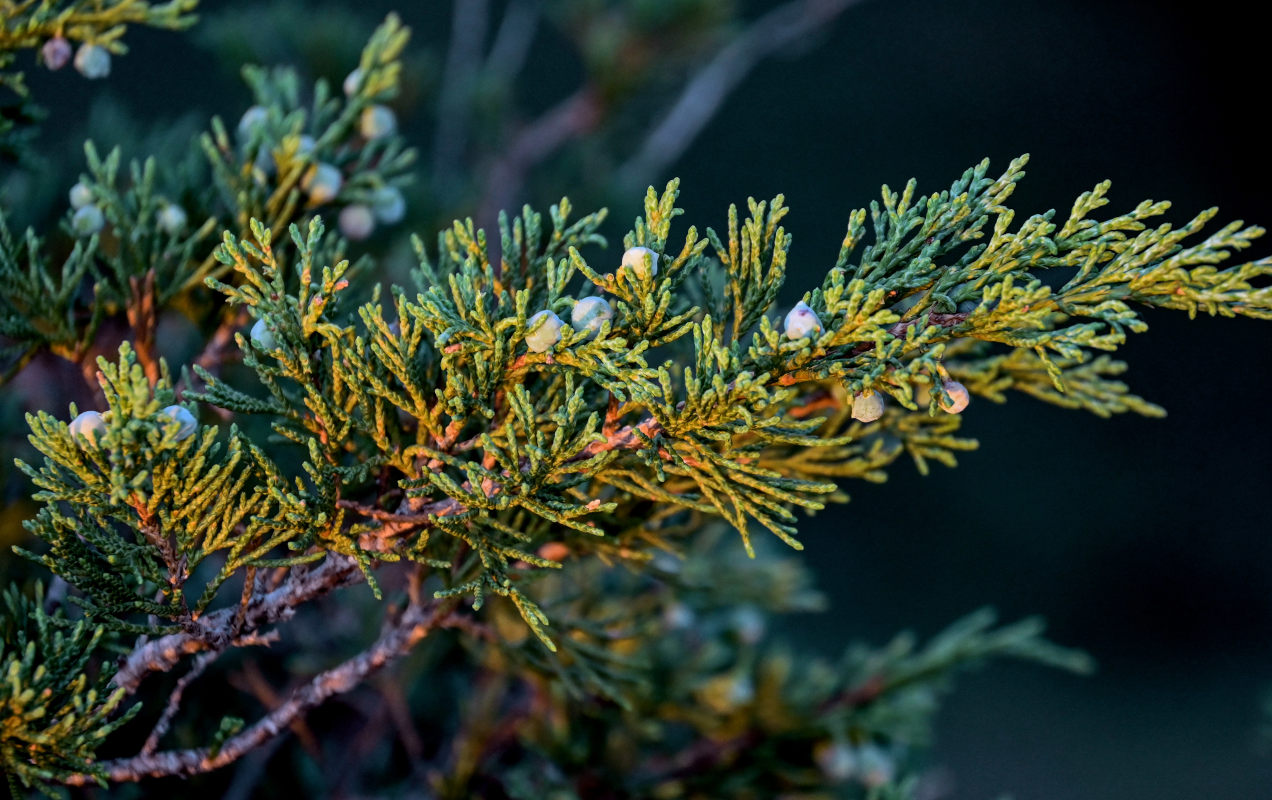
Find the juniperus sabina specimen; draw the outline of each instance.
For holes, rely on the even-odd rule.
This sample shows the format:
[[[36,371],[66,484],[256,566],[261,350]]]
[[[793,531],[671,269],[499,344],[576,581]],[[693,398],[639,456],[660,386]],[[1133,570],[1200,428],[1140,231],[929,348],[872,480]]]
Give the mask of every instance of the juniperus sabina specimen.
[[[1007,204],[1026,164],[1021,157],[997,175],[981,162],[936,194],[920,195],[914,182],[851,214],[838,259],[793,308],[775,307],[791,251],[782,196],[729,209],[718,229],[680,223],[676,180],[646,194],[643,213],[618,243],[601,234],[605,211],[577,215],[569,202],[499,217],[491,230],[460,220],[429,243],[415,237],[410,285],[382,287],[355,243],[403,220],[413,161],[393,113],[408,32],[390,16],[341,85],[304,92],[294,71],[245,70],[256,101],[236,124],[215,121],[198,142],[211,180],[87,147],[87,171],[69,191],[64,230],[46,239],[0,226],[0,324],[7,381],[48,353],[82,366],[95,389],[94,408],[51,408],[26,416],[36,456],[20,463],[40,505],[22,553],[53,576],[26,594],[10,587],[0,614],[0,759],[13,791],[207,773],[269,747],[291,727],[312,740],[305,714],[397,661],[428,697],[411,710],[401,689],[387,703],[408,761],[399,791],[438,797],[915,797],[934,702],[956,670],[1004,655],[1085,671],[1086,656],[1047,642],[1036,619],[999,627],[988,611],[969,616],[923,646],[904,635],[878,650],[855,645],[834,665],[796,655],[765,638],[766,615],[819,604],[802,566],[772,542],[799,549],[798,516],[840,499],[849,478],[877,481],[905,454],[923,471],[976,445],[957,433],[968,402],[1004,401],[1011,390],[1100,415],[1163,412],[1115,379],[1125,366],[1108,355],[1143,326],[1137,305],[1226,316],[1272,317],[1268,260],[1225,264],[1263,231],[1234,223],[1204,234],[1211,211],[1178,228],[1158,223],[1164,202],[1106,215],[1106,182],[1079,197],[1068,212],[1017,218]],[[61,28],[32,11],[89,4],[5,4],[4,68],[19,47],[65,61],[58,36],[117,43],[116,22],[186,25],[186,3]],[[264,710],[225,696],[224,665],[274,659],[292,673]],[[157,329],[165,315],[181,315],[203,335],[203,349],[174,375]],[[314,610],[360,618],[358,641],[329,640]],[[6,153],[21,153],[29,130],[1,128]],[[106,331],[123,329],[123,343],[98,356]]]

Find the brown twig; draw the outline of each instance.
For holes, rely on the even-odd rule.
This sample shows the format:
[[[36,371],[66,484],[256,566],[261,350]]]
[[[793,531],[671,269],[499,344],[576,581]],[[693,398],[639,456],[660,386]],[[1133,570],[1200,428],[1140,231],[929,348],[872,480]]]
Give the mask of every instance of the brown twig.
[[[148,754],[106,762],[100,765],[106,779],[113,782],[136,781],[146,777],[187,776],[211,771],[231,763],[274,738],[307,711],[334,695],[349,691],[390,662],[406,653],[433,630],[448,627],[457,604],[455,600],[435,601],[426,607],[410,605],[395,623],[387,626],[375,643],[366,650],[338,666],[320,673],[293,692],[275,709],[247,729],[225,741],[215,752],[210,748],[191,749]],[[64,780],[71,785],[85,785],[96,780],[93,775],[77,774]]]
[[[147,674],[171,670],[185,655],[261,641],[260,637],[252,635],[236,636],[234,622],[240,608],[236,605],[206,615],[191,622],[188,629],[156,639],[131,652],[112,679],[112,683],[131,692],[136,690]],[[300,567],[291,570],[286,581],[278,588],[254,600],[243,617],[243,629],[252,630],[291,617],[298,606],[356,580],[362,574],[353,558],[329,552],[320,565],[308,569]]]
[[[146,271],[145,276],[130,276],[129,281],[131,296],[126,312],[129,324],[132,328],[134,352],[152,388],[156,385],[159,378],[159,366],[155,351],[155,341],[154,336],[157,325],[157,316],[155,292],[155,273],[153,269]]]
[[[146,755],[153,753],[157,749],[159,741],[168,730],[172,721],[180,707],[184,692],[188,685],[198,678],[215,659],[220,654],[216,652],[208,652],[200,655],[195,661],[191,668],[178,682],[168,700],[166,707],[142,747],[141,754]]]

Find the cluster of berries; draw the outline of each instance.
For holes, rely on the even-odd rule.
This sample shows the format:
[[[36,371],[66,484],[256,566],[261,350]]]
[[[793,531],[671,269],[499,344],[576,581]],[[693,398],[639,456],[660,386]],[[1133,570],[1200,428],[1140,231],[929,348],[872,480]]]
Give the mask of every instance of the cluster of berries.
[[[552,310],[541,310],[528,319],[525,341],[530,352],[541,353],[549,351],[560,341],[564,322]],[[574,329],[586,332],[588,340],[600,333],[603,324],[613,321],[614,311],[604,298],[594,296],[578,299],[571,312],[571,324]],[[633,247],[626,250],[622,258],[622,267],[640,280],[657,274],[658,254],[646,247]]]
[[[99,437],[106,429],[106,420],[100,412],[90,410],[78,414],[69,424],[69,432],[72,438],[82,445],[97,447]],[[169,405],[160,412],[179,423],[175,439],[180,442],[192,435],[198,429],[198,423],[190,411],[180,405]]]
[[[382,186],[372,192],[367,201],[347,203],[338,214],[337,226],[343,236],[354,241],[364,240],[373,233],[377,224],[393,225],[405,218],[406,206],[401,190],[392,186]],[[337,201],[345,184],[345,176],[339,167],[328,162],[318,161],[310,167],[301,181],[301,189],[307,194],[309,205],[313,207]],[[363,110],[359,119],[359,133],[368,142],[392,136],[397,130],[397,119],[392,109],[383,105],[371,105]],[[252,106],[245,112],[236,129],[240,140],[246,144],[269,119],[268,110],[261,106]],[[275,168],[272,155],[263,148],[257,157],[256,167],[266,174],[272,174]],[[346,95],[353,96],[358,91],[362,79],[360,70],[355,70],[345,80],[343,86]],[[298,154],[307,155],[313,152],[317,142],[308,134],[300,136]]]
[[[798,340],[811,337],[822,332],[823,328],[819,318],[812,308],[801,300],[793,307],[784,319],[784,333],[789,339]],[[880,392],[866,391],[854,396],[852,408],[852,418],[863,423],[876,422],[884,413],[884,401]],[[970,395],[965,386],[957,381],[947,379],[941,384],[945,394],[949,399],[948,403],[943,399],[937,402],[942,411],[953,414],[961,413],[970,403]]]
[[[74,67],[85,77],[91,79],[104,78],[110,74],[111,60],[109,52],[102,46],[86,42],[82,44],[74,54]],[[60,34],[45,42],[40,51],[45,66],[53,72],[65,66],[72,57],[72,48],[69,42]]]
[[[69,201],[73,212],[70,224],[73,233],[78,236],[86,237],[100,232],[105,223],[104,213],[96,201],[91,187],[83,182],[77,182],[69,191]],[[183,207],[173,203],[163,201],[156,218],[159,229],[171,236],[176,236],[185,229],[188,219]]]

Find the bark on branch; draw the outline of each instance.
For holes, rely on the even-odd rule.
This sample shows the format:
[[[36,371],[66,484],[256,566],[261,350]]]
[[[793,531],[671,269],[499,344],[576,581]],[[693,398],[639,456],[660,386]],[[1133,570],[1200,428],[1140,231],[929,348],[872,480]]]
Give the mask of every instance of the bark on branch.
[[[187,776],[207,772],[229,764],[276,737],[308,710],[317,706],[333,695],[349,691],[390,662],[406,653],[433,630],[457,624],[453,614],[457,601],[433,601],[427,606],[409,605],[399,619],[388,625],[370,648],[338,666],[318,674],[309,682],[295,691],[273,711],[245,730],[229,739],[214,753],[210,747],[145,754],[103,763],[101,767],[107,780],[114,782],[135,781],[148,777]],[[65,780],[70,785],[84,785],[96,781],[94,776],[80,773]]]

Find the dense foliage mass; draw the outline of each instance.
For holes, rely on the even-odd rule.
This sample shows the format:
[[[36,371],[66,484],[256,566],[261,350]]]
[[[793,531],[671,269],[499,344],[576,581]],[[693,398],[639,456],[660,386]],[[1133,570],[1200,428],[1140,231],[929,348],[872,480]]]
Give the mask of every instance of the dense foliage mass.
[[[402,746],[377,758],[375,786],[424,779],[437,797],[913,797],[920,787],[923,745],[938,696],[956,669],[1005,655],[1085,671],[1087,658],[1044,641],[1037,620],[998,627],[988,611],[970,616],[923,646],[906,635],[879,649],[852,646],[836,664],[799,657],[764,636],[767,616],[820,603],[798,561],[775,552],[761,530],[798,549],[797,514],[842,499],[845,479],[880,481],[897,457],[949,465],[976,442],[959,436],[960,412],[979,399],[1003,402],[1011,390],[1098,414],[1163,412],[1115,379],[1125,366],[1107,355],[1144,326],[1134,304],[1218,315],[1272,316],[1268,260],[1223,264],[1263,231],[1233,223],[1203,236],[1211,211],[1178,228],[1155,223],[1168,206],[1151,202],[1105,217],[1107,182],[1080,196],[1068,213],[1017,218],[1007,204],[1026,166],[1021,157],[996,176],[981,162],[936,194],[920,195],[914,182],[851,214],[838,259],[794,308],[775,308],[792,252],[783,197],[729,208],[719,230],[678,225],[677,181],[647,193],[642,217],[611,247],[601,211],[577,216],[569,201],[498,217],[490,231],[460,220],[429,244],[416,237],[410,286],[381,287],[359,243],[404,218],[413,155],[388,104],[398,97],[407,32],[392,16],[375,33],[339,90],[320,80],[309,92],[293,70],[245,70],[256,101],[232,129],[216,118],[197,142],[205,172],[102,154],[91,144],[60,235],[14,234],[0,216],[0,326],[8,381],[50,354],[80,366],[96,389],[93,409],[45,409],[27,416],[36,456],[21,463],[40,508],[25,526],[37,541],[18,549],[53,577],[32,599],[11,588],[1,615],[0,756],[13,789],[210,772],[269,744],[315,707],[404,656],[424,696],[391,700]],[[86,21],[83,3],[7,5],[2,69],[17,49],[39,47],[52,68],[61,37],[115,50],[125,21],[181,27],[191,4],[107,3]],[[256,657],[284,665],[291,693],[263,704],[201,702],[190,686],[218,662]],[[171,374],[161,326],[177,315],[200,334],[201,350]],[[349,640],[326,640],[312,629],[316,605],[359,619]],[[21,152],[22,125],[1,128],[7,153]],[[344,587],[367,583],[376,601]],[[272,693],[257,670],[256,697]]]

